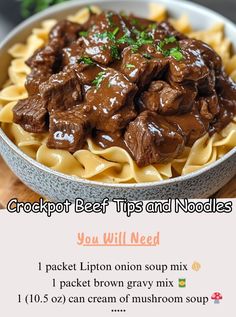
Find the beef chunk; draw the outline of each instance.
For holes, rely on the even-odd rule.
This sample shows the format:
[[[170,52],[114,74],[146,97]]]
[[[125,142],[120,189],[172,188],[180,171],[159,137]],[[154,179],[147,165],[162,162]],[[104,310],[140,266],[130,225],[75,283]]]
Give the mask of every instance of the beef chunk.
[[[27,99],[21,100],[19,101],[13,109],[13,121],[21,126],[25,131],[33,133],[41,133],[47,131],[47,125],[48,121],[47,117],[47,112],[44,101],[40,98],[40,96],[35,95],[37,96],[32,96]]]
[[[187,38],[188,37],[184,34],[179,32],[172,26],[170,22],[166,21],[162,21],[164,22],[159,23],[157,30],[159,32],[165,33],[168,36],[173,36],[178,40],[182,40]]]
[[[37,50],[36,51],[33,55],[33,56],[29,58],[26,62],[27,65],[32,69],[42,67],[52,70],[54,64],[56,59],[56,55],[58,50],[58,47],[51,45],[46,45],[46,46]]]
[[[81,61],[76,66],[75,64],[74,69],[78,77],[81,84],[90,86],[91,87],[94,80],[98,75],[99,73],[104,71],[104,68],[101,67],[97,64],[89,65]]]
[[[188,39],[189,43],[191,43],[191,47],[193,48],[196,47],[200,52],[203,59],[205,63],[210,69],[215,71],[218,74],[222,69],[222,61],[221,57],[217,54],[215,50],[205,43],[201,41],[192,39]]]
[[[57,42],[61,48],[68,46],[79,37],[79,32],[83,30],[83,28],[80,24],[72,22],[68,20],[63,20],[59,22],[52,28],[52,29],[49,35],[49,42],[53,43]]]
[[[216,90],[219,95],[224,99],[232,102],[232,107],[235,107],[236,105],[236,83],[224,72],[222,72],[221,75],[217,76],[216,81]]]
[[[152,20],[139,17],[136,16],[132,14],[128,16],[123,16],[129,20],[130,24],[131,25],[140,31],[148,30],[148,29],[152,28],[153,25],[158,25],[157,22]]]
[[[146,166],[150,164],[161,163],[166,162],[180,155],[183,150],[184,146],[184,140],[181,134],[161,116],[153,112],[149,111],[143,111],[134,121],[130,123],[127,130],[125,134],[125,139],[126,143],[139,167]]]
[[[26,64],[31,68],[31,72],[27,77],[25,86],[30,96],[38,93],[39,91],[39,85],[43,82],[49,79],[49,78],[53,73],[55,71],[55,67],[57,58],[58,48],[52,45],[48,45],[38,50],[33,54],[33,56],[26,61]]]
[[[122,57],[121,72],[132,82],[136,84],[141,88],[147,85],[161,73],[167,64],[167,60],[160,54],[159,58],[153,58],[152,55],[146,55],[140,52],[134,53],[131,47],[127,47],[123,52]],[[144,56],[150,57],[148,58]]]
[[[47,108],[49,112],[57,110],[64,110],[72,108],[80,103],[82,99],[82,95],[81,88],[78,77],[73,69],[68,69],[57,74],[52,75],[49,80],[41,84],[39,88],[40,94],[45,103]]]
[[[209,96],[204,98],[200,98],[199,103],[198,101],[199,112],[202,118],[209,121],[213,120],[213,119],[220,111],[220,107],[218,98],[216,94],[211,95],[213,96]]]
[[[185,114],[179,114],[171,116],[166,116],[166,119],[168,122],[176,127],[178,131],[181,131],[185,138],[185,144],[188,146],[192,146],[196,140],[200,138],[207,133],[209,126],[209,122],[203,120],[199,113],[198,108],[196,103],[193,107],[192,111]]]
[[[236,111],[236,83],[234,83],[232,79],[227,76],[225,72],[222,71],[220,75],[216,77],[216,90],[218,95],[219,105],[220,109],[219,112],[215,117],[211,124],[210,131],[211,134],[215,132],[219,132],[220,131],[230,123],[235,115]]]
[[[89,132],[89,121],[87,116],[79,107],[66,111],[62,111],[53,112],[50,117],[50,123],[49,132],[50,132],[47,144],[48,148],[54,148],[58,149],[67,150],[72,153],[83,148],[87,136]]]
[[[80,38],[79,40],[74,42],[69,46],[63,49],[62,52],[62,64],[63,66],[70,65],[76,65],[79,61],[84,55],[83,41]]]
[[[198,81],[197,85],[199,94],[201,96],[209,96],[215,93],[215,89],[216,81],[215,71],[214,70],[210,70],[209,76]]]
[[[201,54],[200,48],[191,40],[187,39],[179,42],[180,48],[184,58],[180,61],[176,60],[174,57],[170,57],[169,71],[170,73],[169,75],[172,81],[177,82],[182,82],[187,80],[194,81],[198,81],[209,76],[210,72]]]
[[[29,75],[27,77],[25,84],[26,89],[30,97],[39,93],[39,88],[40,84],[46,81],[50,78],[51,74],[47,71],[49,70],[39,69],[33,69]]]
[[[148,90],[144,92],[141,96],[141,105],[143,109],[147,109],[149,110],[158,112],[158,113],[167,115],[170,114],[174,114],[178,112],[185,112],[189,110],[193,104],[197,94],[197,90],[195,85],[191,84],[179,85],[175,84],[171,85],[164,81],[155,81],[157,82],[152,82]]]
[[[127,20],[118,14],[111,12],[104,12],[96,17],[95,23],[89,32],[88,36],[83,38],[85,45],[85,51],[86,55],[90,57],[95,61],[104,65],[107,65],[113,61],[120,58],[120,51],[129,44],[125,43],[117,43],[116,39],[117,40],[126,35],[128,39],[133,36],[130,31],[130,27]]]
[[[157,112],[167,114],[172,114],[177,112],[182,99],[182,95],[181,91],[173,88],[167,83],[163,81],[155,81],[157,82],[152,82],[148,90],[143,93],[141,97],[141,102],[144,109],[146,109]]]
[[[96,86],[89,90],[86,96],[87,103],[91,105],[93,109],[92,114],[92,120],[95,127],[99,130],[113,132],[123,128],[134,118],[136,114],[134,110],[133,101],[134,96],[137,92],[137,88],[135,84],[130,83],[124,75],[113,69],[108,68],[100,73],[96,79]]]

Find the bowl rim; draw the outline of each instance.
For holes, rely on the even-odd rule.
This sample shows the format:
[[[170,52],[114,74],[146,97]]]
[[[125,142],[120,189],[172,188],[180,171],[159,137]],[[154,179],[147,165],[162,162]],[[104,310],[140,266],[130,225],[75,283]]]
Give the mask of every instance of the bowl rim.
[[[214,162],[186,175],[159,181],[136,183],[129,184],[121,183],[110,183],[100,182],[68,175],[54,170],[38,162],[26,154],[11,141],[0,127],[0,136],[4,143],[12,149],[16,154],[35,167],[45,172],[49,173],[65,180],[92,186],[108,188],[119,188],[140,189],[150,187],[163,186],[177,183],[198,177],[221,164],[236,154],[236,147]],[[108,0],[83,0],[77,1],[72,1],[56,5],[47,9],[42,12],[38,13],[27,19],[14,28],[0,44],[0,52],[8,43],[8,42],[30,25],[39,21],[43,18],[47,18],[48,15],[63,11],[64,8],[69,9],[78,9],[87,4],[91,4],[108,3],[112,1]],[[232,21],[220,14],[210,9],[198,4],[196,4],[190,1],[188,2],[184,1],[180,2],[177,0],[136,0],[136,2],[146,3],[153,2],[177,6],[181,8],[193,8],[201,13],[203,11],[209,15],[209,19],[211,15],[222,21],[226,25],[236,30],[236,26]],[[131,2],[131,0],[119,0],[119,2]]]

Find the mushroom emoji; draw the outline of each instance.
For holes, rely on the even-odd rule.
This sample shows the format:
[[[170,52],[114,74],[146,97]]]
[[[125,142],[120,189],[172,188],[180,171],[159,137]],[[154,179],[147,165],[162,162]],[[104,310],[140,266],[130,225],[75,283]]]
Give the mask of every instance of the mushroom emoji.
[[[218,292],[215,292],[211,297],[212,301],[213,299],[215,304],[219,304],[221,302],[219,301],[223,299],[222,295]]]

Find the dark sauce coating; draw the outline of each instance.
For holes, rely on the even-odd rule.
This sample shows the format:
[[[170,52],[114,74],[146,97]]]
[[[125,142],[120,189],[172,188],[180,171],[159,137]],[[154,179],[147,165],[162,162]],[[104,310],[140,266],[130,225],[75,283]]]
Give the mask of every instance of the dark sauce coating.
[[[189,38],[176,30],[166,21],[159,23],[131,15],[129,16],[108,11],[97,16],[93,14],[88,22],[82,25],[65,20],[60,22],[50,31],[48,45],[36,51],[26,64],[32,69],[26,80],[26,88],[29,94],[29,98],[18,102],[14,109],[14,122],[20,124],[27,132],[40,133],[49,130],[48,147],[58,149],[68,150],[72,153],[83,148],[88,137],[103,148],[117,146],[126,149],[140,167],[152,164],[168,162],[182,154],[184,146],[192,146],[195,141],[207,133],[213,134],[220,131],[232,120],[236,113],[236,84],[225,74],[221,58],[213,49],[203,42]]]

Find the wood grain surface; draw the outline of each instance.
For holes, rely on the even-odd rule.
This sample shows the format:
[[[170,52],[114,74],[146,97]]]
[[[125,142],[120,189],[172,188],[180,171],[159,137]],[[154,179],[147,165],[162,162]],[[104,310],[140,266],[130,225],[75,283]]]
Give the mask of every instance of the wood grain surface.
[[[0,208],[5,207],[8,201],[13,198],[18,198],[19,201],[26,202],[26,201],[33,202],[39,200],[39,195],[38,195],[32,191],[21,182],[11,171],[6,165],[0,156]],[[216,194],[215,193],[214,197],[219,198],[236,198],[236,175],[229,183]]]

